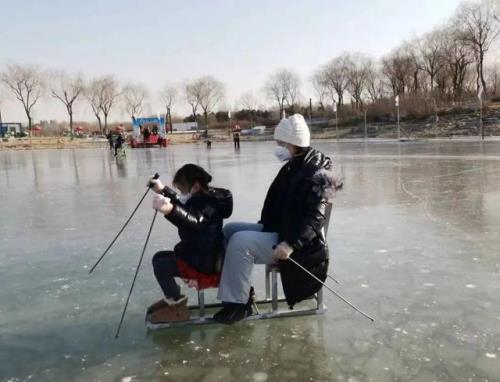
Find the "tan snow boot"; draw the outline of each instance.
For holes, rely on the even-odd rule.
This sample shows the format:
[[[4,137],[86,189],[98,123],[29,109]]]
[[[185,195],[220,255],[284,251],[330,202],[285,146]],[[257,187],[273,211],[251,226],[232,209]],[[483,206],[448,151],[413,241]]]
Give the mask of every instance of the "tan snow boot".
[[[150,314],[157,310],[164,308],[168,306],[168,303],[163,299],[161,299],[156,302],[148,307],[147,310],[147,314]]]
[[[187,306],[187,297],[176,304],[168,305],[165,307],[152,312],[150,319],[150,323],[165,323],[181,321],[185,321],[189,319],[190,315],[189,310]]]

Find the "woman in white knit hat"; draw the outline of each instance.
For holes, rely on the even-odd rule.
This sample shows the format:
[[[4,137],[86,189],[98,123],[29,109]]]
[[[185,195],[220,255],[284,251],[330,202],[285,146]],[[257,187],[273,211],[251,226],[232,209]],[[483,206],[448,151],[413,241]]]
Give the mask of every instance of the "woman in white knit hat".
[[[274,137],[278,145],[275,150],[276,157],[285,163],[271,185],[265,200],[259,223],[229,223],[224,228],[224,233],[228,242],[218,296],[223,303],[223,308],[213,316],[217,322],[229,324],[243,319],[252,313],[250,300],[251,288],[251,276],[254,264],[279,264],[283,288],[287,302],[291,306],[309,297],[318,291],[321,285],[292,263],[285,260],[290,256],[323,281],[326,279],[328,264],[328,249],[322,231],[325,220],[325,211],[328,201],[341,186],[341,182],[334,175],[332,161],[322,153],[310,147],[310,134],[309,129],[302,115],[296,114],[288,118],[282,119],[275,129]]]

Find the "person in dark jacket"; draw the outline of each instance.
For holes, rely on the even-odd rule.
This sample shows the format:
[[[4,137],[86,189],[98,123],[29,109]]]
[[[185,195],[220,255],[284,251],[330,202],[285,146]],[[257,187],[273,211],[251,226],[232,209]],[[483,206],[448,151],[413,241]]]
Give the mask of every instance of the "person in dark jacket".
[[[186,296],[182,295],[181,291],[174,278],[179,277],[194,283],[196,288],[216,287],[219,282],[221,265],[224,252],[223,219],[230,216],[232,209],[232,196],[228,190],[212,188],[209,184],[213,178],[202,168],[194,164],[187,164],[178,170],[173,179],[174,186],[180,191],[180,195],[162,184],[160,180],[152,180],[153,188],[157,193],[153,202],[153,208],[164,214],[166,219],[176,226],[181,240],[175,247],[173,251],[161,251],[155,254],[152,261],[155,276],[164,294],[164,298],[150,306],[148,310],[151,322],[155,323],[185,320],[189,318]]]
[[[125,152],[123,149],[123,145],[125,141],[125,140],[122,133],[120,131],[117,135],[117,136],[114,143],[114,155],[115,157],[119,155],[118,154],[119,151],[125,154]]]
[[[327,205],[337,189],[343,184],[334,174],[332,160],[320,152],[310,147],[310,136],[309,129],[302,115],[296,114],[286,119],[282,119],[275,130],[274,137],[278,144],[275,154],[280,160],[286,162],[272,183],[267,194],[258,224],[238,223],[230,223],[223,228],[228,243],[218,297],[223,303],[223,308],[213,316],[215,320],[222,323],[231,323],[241,320],[252,313],[249,298],[252,268],[254,264],[279,264],[283,288],[287,302],[291,306],[311,296],[321,288],[321,284],[291,262],[286,261],[290,256],[322,281],[326,279],[329,260],[327,246],[322,229],[325,223]]]
[[[107,141],[108,139],[108,143],[111,151],[112,150],[114,149],[114,143],[113,136],[111,132],[107,132],[109,133],[106,136]]]

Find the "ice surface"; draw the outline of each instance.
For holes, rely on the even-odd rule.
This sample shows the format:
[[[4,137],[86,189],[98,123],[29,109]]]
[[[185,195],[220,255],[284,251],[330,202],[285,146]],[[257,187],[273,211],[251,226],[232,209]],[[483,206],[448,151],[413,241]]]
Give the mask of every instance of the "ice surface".
[[[0,151],[0,190],[2,197],[0,227],[0,380],[73,381],[229,380],[352,381],[413,380],[417,381],[496,380],[500,374],[498,357],[500,338],[500,251],[500,142],[342,143],[324,141],[313,144],[335,159],[338,171],[346,178],[345,189],[336,196],[328,238],[334,273],[341,283],[331,285],[376,319],[373,325],[330,294],[324,294],[329,310],[325,316],[249,322],[231,327],[214,325],[147,334],[143,323],[145,307],[161,296],[152,273],[151,258],[155,250],[172,248],[177,241],[176,231],[164,219],[157,220],[119,340],[113,338],[152,215],[151,196],[147,198],[127,230],[91,276],[87,272],[137,204],[148,176],[157,171],[169,183],[176,168],[187,162],[198,163],[212,173],[215,185],[231,188],[235,198],[235,209],[230,221],[257,221],[266,191],[280,165],[273,156],[272,143],[242,144],[241,152],[235,153],[231,145],[214,143],[211,151],[193,145],[154,149],[129,150],[126,158],[115,159],[107,150]],[[258,294],[263,295],[263,268],[256,267],[254,281]],[[207,291],[207,300],[214,301],[215,291]],[[192,290],[186,290],[191,300],[195,297]]]

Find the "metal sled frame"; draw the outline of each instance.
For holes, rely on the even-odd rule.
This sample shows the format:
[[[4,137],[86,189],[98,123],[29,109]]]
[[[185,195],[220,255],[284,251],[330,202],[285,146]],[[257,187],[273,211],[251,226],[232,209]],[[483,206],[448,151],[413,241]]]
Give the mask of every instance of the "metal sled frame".
[[[245,320],[253,320],[311,315],[318,315],[323,314],[327,311],[327,307],[323,302],[323,287],[318,291],[313,298],[315,303],[313,308],[309,307],[299,307],[307,303],[311,304],[311,300],[295,305],[294,309],[280,308],[280,304],[286,303],[286,299],[278,296],[278,280],[279,268],[275,265],[266,265],[265,282],[265,299],[255,301],[253,308],[255,312]],[[207,314],[208,309],[213,310],[217,308],[222,308],[222,303],[205,304],[205,297],[204,290],[198,290],[198,305],[193,305],[188,307],[191,313],[190,320],[165,323],[150,323],[148,314],[145,320],[147,329],[154,330],[175,327],[207,324],[216,323],[212,318],[212,314]],[[326,221],[323,230],[325,237],[328,231],[329,222],[332,208],[332,204],[328,203],[326,211]]]

